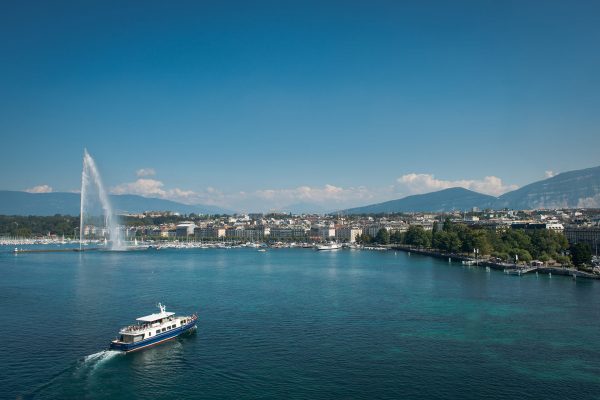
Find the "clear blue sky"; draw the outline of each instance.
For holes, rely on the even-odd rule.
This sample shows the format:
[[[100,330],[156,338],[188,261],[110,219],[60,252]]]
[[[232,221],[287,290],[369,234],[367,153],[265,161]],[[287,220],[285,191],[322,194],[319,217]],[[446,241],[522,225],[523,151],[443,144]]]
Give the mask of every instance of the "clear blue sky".
[[[4,3],[0,19],[0,124],[3,151],[0,160],[0,189],[20,190],[46,184],[58,192],[78,188],[83,147],[87,147],[100,165],[106,185],[116,192],[134,192],[179,199],[217,203],[240,209],[262,204],[268,208],[298,201],[357,205],[446,186],[458,180],[473,188],[488,175],[501,178],[504,189],[544,178],[545,171],[557,172],[600,165],[600,3],[596,1],[472,1],[357,2],[291,1],[255,2],[202,1],[158,2],[61,1]],[[150,167],[156,172],[140,184],[135,171]]]

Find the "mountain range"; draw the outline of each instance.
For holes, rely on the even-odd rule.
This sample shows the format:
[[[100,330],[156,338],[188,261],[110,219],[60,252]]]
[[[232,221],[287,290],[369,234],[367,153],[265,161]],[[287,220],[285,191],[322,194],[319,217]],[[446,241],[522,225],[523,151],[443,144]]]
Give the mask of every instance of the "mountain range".
[[[68,215],[80,215],[80,195],[76,193],[57,192],[47,193],[32,193],[17,191],[0,191],[0,215],[38,215],[42,216],[59,214]],[[188,205],[168,200],[144,197],[136,195],[109,195],[114,210],[118,213],[138,213],[146,211],[167,211],[178,212],[182,214],[231,214],[231,211],[219,207],[206,205]]]
[[[505,209],[578,208],[600,208],[600,166],[580,170],[565,172],[550,178],[532,183],[497,197],[480,193],[460,187],[451,188],[429,193],[408,196],[400,199],[343,210],[337,212],[348,214],[406,212],[441,212],[457,210],[469,210],[475,207],[482,209]],[[51,193],[32,193],[16,191],[0,191],[0,215],[52,215],[56,214],[79,215],[80,197],[78,193],[55,192]],[[110,195],[114,211],[121,213],[137,213],[147,211],[167,210],[184,214],[232,214],[231,210],[209,205],[188,205],[168,200],[131,195]],[[281,209],[294,213],[325,213],[324,208],[312,204],[299,202]]]
[[[600,166],[561,173],[553,177],[532,183],[515,190],[496,197],[479,193],[460,187],[451,188],[425,194],[413,195],[398,199],[344,210],[339,212],[349,214],[408,212],[440,212],[458,210],[469,210],[475,207],[482,209],[500,209],[585,208],[600,208]]]

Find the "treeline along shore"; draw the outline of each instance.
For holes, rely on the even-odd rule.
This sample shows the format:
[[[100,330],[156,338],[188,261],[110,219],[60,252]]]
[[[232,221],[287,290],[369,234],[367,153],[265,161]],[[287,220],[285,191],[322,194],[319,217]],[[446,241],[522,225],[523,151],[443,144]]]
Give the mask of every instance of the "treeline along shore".
[[[552,275],[559,275],[592,279],[600,279],[600,274],[586,271],[565,265],[555,265],[551,266],[545,265],[539,265],[534,268],[529,268],[525,265],[521,264],[502,262],[488,258],[479,260],[462,254],[447,253],[438,250],[419,248],[407,245],[395,244],[397,245],[389,245],[389,248],[396,251],[403,251],[411,254],[415,254],[437,258],[454,262],[466,263],[466,265],[478,267],[489,267],[490,269],[501,270],[507,272],[514,272],[520,274],[535,272]]]
[[[473,227],[446,219],[442,222],[436,222],[430,231],[416,225],[410,226],[406,232],[395,232],[391,234],[382,229],[373,237],[363,234],[356,238],[359,244],[376,244],[390,246],[394,248],[442,258],[450,258],[466,261],[474,260],[490,267],[505,268],[511,265],[515,268],[534,265],[563,270],[573,268],[582,272],[593,273],[591,248],[588,244],[582,243],[570,245],[563,233],[545,229],[526,230],[522,229],[509,229],[498,230],[487,228]]]
[[[467,224],[454,221],[448,218],[437,220],[429,230],[420,225],[408,223],[405,231],[396,230],[391,232],[382,227],[373,237],[366,233],[358,234],[355,238],[357,244],[367,246],[374,245],[395,246],[399,249],[409,249],[433,256],[448,257],[460,259],[475,259],[492,267],[510,265],[517,267],[530,266],[566,269],[574,268],[580,272],[595,273],[592,262],[592,251],[588,243],[569,243],[563,232],[549,229],[519,229],[509,226],[498,229]],[[48,216],[0,216],[0,237],[39,237],[51,234],[67,238],[78,239],[79,217],[62,215]],[[152,217],[122,217],[121,222],[124,227],[134,228],[134,237],[141,233],[135,227],[140,225],[149,225],[174,224],[186,219],[215,219],[215,217],[190,215],[185,216],[173,215],[160,215]],[[312,240],[303,229],[302,235],[288,238],[295,241],[306,242]],[[275,241],[275,237],[265,236],[254,239],[265,242]],[[163,237],[145,236],[163,241]],[[287,215],[278,218],[289,218]]]

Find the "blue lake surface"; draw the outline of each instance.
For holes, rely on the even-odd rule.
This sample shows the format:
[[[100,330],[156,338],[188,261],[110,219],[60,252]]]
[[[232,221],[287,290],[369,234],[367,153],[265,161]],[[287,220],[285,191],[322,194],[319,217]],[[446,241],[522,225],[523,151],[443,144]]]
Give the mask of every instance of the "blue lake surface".
[[[251,249],[165,250],[158,251],[11,254],[6,247],[0,255],[0,335],[4,347],[0,353],[0,398],[179,399],[192,398],[215,399],[411,399],[584,399],[600,397],[600,282],[542,275],[512,276],[404,253],[357,251],[318,252],[304,249],[279,249],[261,253]],[[105,350],[121,326],[130,324],[135,318],[154,312],[159,301],[178,314],[200,313],[197,332],[143,351],[125,355]]]

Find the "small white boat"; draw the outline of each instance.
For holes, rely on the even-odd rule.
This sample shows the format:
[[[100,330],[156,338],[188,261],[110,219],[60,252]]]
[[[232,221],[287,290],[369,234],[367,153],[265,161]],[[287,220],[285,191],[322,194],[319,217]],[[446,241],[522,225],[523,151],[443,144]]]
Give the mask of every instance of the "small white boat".
[[[326,244],[318,245],[316,246],[316,250],[321,251],[325,251],[329,250],[329,251],[333,250],[337,250],[342,248],[342,245],[338,243],[328,243]]]

